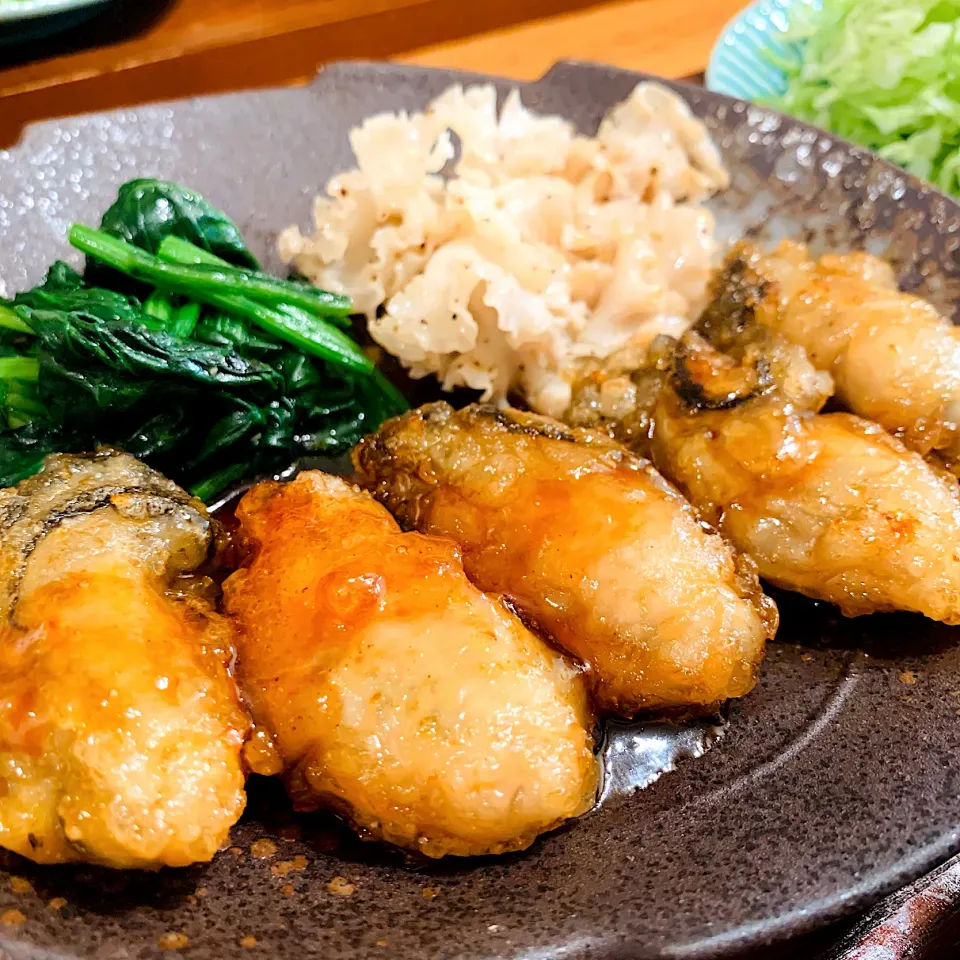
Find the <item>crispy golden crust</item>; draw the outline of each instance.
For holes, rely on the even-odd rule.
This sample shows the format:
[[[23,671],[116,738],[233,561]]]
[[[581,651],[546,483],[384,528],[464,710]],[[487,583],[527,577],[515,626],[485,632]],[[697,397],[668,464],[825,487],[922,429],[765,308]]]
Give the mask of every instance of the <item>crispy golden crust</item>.
[[[87,860],[119,868],[181,866],[213,857],[245,803],[240,752],[248,723],[225,665],[233,655],[231,625],[216,614],[196,581],[175,579],[202,564],[215,539],[214,528],[202,505],[130,456],[103,450],[94,456],[51,456],[40,474],[14,489],[0,491],[0,803],[0,844],[41,863]]]
[[[875,424],[845,413],[817,414],[828,391],[802,350],[775,334],[750,329],[751,316],[741,330],[750,347],[715,336],[724,351],[694,332],[688,333],[676,353],[674,373],[668,377],[653,412],[652,453],[656,464],[737,547],[755,559],[763,577],[776,585],[835,603],[848,615],[907,609],[950,623],[960,622],[960,503],[957,484]],[[722,393],[730,381],[730,367],[763,362],[769,372],[768,386],[723,409],[693,402],[687,384],[693,378],[705,393]],[[707,315],[723,311],[722,294]],[[710,336],[709,323],[697,328]]]
[[[491,454],[505,458],[503,465],[512,468],[508,473],[497,475],[489,471],[485,474],[491,488],[511,481],[519,466],[518,460],[524,453],[536,451],[541,443],[555,444],[572,459],[569,464],[557,457],[557,477],[570,469],[607,472],[621,468],[632,471],[645,471],[668,492],[670,488],[641,459],[632,455],[603,430],[569,427],[553,419],[526,412],[477,403],[455,411],[447,402],[433,402],[386,422],[380,429],[357,445],[352,455],[359,482],[374,494],[408,530],[418,529],[424,498],[429,498],[452,472],[458,474],[479,464]]]
[[[747,263],[766,286],[756,313],[759,320],[805,349],[816,368],[829,372],[836,382],[838,398],[854,413],[876,422],[922,454],[938,453],[960,473],[960,332],[927,301],[899,289],[890,264],[862,252],[811,258],[804,246],[786,241],[770,255],[748,244],[733,250],[727,263]]]
[[[721,538],[705,529],[684,499],[649,465],[599,431],[570,428],[536,415],[475,405],[456,411],[442,403],[425,406],[389,422],[354,451],[359,478],[408,528],[453,538],[462,548],[467,574],[483,589],[504,593],[529,621],[586,664],[599,705],[628,715],[647,709],[700,708],[752,689],[765,641],[776,630],[776,607],[761,594],[751,562],[740,563]]]
[[[225,583],[226,606],[241,627],[237,674],[258,724],[274,738],[294,805],[306,810],[326,806],[345,814],[362,835],[379,838],[432,857],[506,852],[526,848],[536,836],[585,811],[594,802],[600,770],[591,739],[592,718],[580,672],[536,637],[495,598],[485,596],[466,580],[457,549],[450,541],[402,533],[393,518],[367,494],[337,478],[311,470],[288,484],[262,483],[246,495],[238,509],[242,535],[252,550],[249,562]]]
[[[823,299],[797,299],[784,306],[770,261],[741,249],[729,258],[714,286],[712,300],[697,325],[677,343],[661,342],[650,355],[616,357],[584,379],[567,414],[579,422],[594,422],[649,453],[658,467],[735,546],[755,559],[764,578],[777,585],[836,603],[848,616],[887,610],[912,610],[949,623],[960,623],[960,517],[957,485],[936,462],[928,463],[874,423],[848,414],[819,414],[835,385],[825,365],[841,379],[851,373],[846,361],[815,365],[801,346],[777,333],[769,311],[826,310]],[[601,402],[604,392],[621,400],[606,410]],[[649,385],[640,397],[629,392],[637,382]],[[859,374],[869,381],[873,368],[865,360]],[[871,279],[860,261],[858,269],[860,285]],[[782,269],[807,269],[786,263]]]
[[[741,257],[730,257],[712,285],[712,298],[694,329],[680,340],[662,335],[646,347],[630,345],[602,361],[588,361],[573,384],[571,404],[562,418],[571,424],[599,428],[641,455],[651,458],[655,408],[667,382],[687,408],[703,412],[733,409],[761,396],[811,412],[819,411],[835,391],[831,374],[815,369],[802,349],[757,322],[756,314],[770,300],[775,285],[757,273],[751,262]]]
[[[166,528],[180,527],[190,535],[176,550],[168,551],[168,563],[181,565],[183,570],[197,567],[214,548],[216,528],[211,522],[202,503],[189,495],[175,484],[134,458],[107,447],[91,454],[55,454],[48,457],[41,471],[15,487],[0,490],[0,620],[10,617],[30,554],[45,536],[67,519],[112,505],[118,512],[137,517],[144,521],[166,519]]]

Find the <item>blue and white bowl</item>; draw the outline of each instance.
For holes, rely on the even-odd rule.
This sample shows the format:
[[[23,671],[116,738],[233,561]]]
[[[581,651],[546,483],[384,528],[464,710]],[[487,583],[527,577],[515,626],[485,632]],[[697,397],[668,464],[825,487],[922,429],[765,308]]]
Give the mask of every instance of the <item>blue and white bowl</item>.
[[[786,76],[778,62],[801,62],[802,42],[786,38],[791,12],[799,6],[819,8],[821,0],[757,0],[727,24],[714,46],[705,77],[706,86],[712,91],[751,101],[776,97],[786,90]]]

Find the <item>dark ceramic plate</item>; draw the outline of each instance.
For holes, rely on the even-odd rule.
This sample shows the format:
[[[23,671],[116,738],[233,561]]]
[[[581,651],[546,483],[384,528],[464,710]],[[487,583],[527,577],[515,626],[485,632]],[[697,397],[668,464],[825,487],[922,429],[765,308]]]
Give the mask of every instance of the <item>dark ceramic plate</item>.
[[[518,856],[423,865],[354,840],[322,817],[293,818],[274,784],[254,784],[249,812],[233,834],[234,847],[206,866],[143,876],[80,868],[42,869],[10,858],[7,871],[33,883],[2,883],[0,917],[8,957],[153,957],[166,945],[198,959],[247,955],[250,948],[278,958],[448,958],[716,957],[787,938],[854,911],[930,868],[960,847],[960,647],[952,630],[909,616],[842,620],[830,609],[787,596],[782,601],[783,626],[754,693],[732,706],[728,734],[703,758],[686,761],[642,792],[630,792],[631,758],[648,759],[677,739],[696,753],[698,731],[618,730],[608,757],[611,789],[601,808]],[[65,230],[71,221],[96,222],[120,183],[139,174],[169,177],[194,186],[234,215],[260,252],[269,252],[277,229],[308,218],[312,199],[333,172],[351,165],[346,131],[375,110],[421,107],[453,81],[479,78],[392,66],[340,65],[326,70],[311,87],[204,99],[44,124],[27,131],[20,146],[0,156],[0,276],[10,292],[38,279],[49,262],[65,253]],[[724,235],[793,236],[838,249],[864,245],[893,259],[905,283],[952,310],[960,272],[960,208],[871,156],[790,119],[698,89],[676,86],[710,127],[734,175],[732,188],[714,203]],[[607,107],[627,94],[639,76],[598,67],[562,64],[522,91],[529,106],[567,116],[589,132]],[[328,882],[343,876],[352,888]]]

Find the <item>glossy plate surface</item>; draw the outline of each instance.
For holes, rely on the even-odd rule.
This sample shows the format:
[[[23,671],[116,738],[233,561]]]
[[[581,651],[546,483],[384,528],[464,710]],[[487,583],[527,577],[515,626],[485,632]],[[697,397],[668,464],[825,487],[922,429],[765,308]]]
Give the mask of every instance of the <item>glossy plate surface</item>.
[[[783,626],[754,693],[732,707],[728,733],[704,757],[686,760],[643,792],[614,791],[598,810],[518,856],[424,865],[350,838],[322,817],[293,818],[275,785],[256,784],[249,813],[234,832],[234,847],[206,866],[134,876],[86,868],[37,868],[9,856],[5,868],[33,885],[0,881],[0,911],[20,910],[26,922],[0,928],[9,957],[153,957],[172,943],[193,959],[250,956],[241,940],[276,958],[448,958],[715,957],[786,938],[854,911],[933,866],[960,847],[960,648],[958,632],[912,616],[842,620],[828,607],[781,597]],[[72,220],[95,223],[121,183],[135,176],[167,176],[195,187],[235,217],[259,254],[270,252],[276,232],[292,221],[308,226],[312,199],[332,173],[351,165],[347,131],[378,109],[420,108],[452,82],[478,80],[449,72],[349,63],[328,68],[309,88],[232,95],[65,120],[31,128],[16,149],[0,154],[0,279],[9,293],[39,279],[49,261],[66,254],[65,231]],[[700,89],[676,85],[711,130],[733,173],[733,187],[714,203],[723,237],[800,238],[820,249],[863,246],[892,258],[904,282],[950,309],[960,293],[960,207],[867,153],[792,120]],[[593,66],[562,64],[522,90],[530,107],[571,117],[584,131],[593,131],[605,110],[629,92],[639,75]],[[334,876],[354,885],[349,897],[327,889]],[[630,759],[628,738],[614,763]],[[658,731],[635,743],[647,750]]]

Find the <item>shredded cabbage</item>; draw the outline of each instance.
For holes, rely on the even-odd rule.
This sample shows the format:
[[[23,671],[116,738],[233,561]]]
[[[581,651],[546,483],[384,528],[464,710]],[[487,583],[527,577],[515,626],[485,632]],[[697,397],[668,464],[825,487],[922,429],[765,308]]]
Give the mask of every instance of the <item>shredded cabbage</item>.
[[[942,191],[960,195],[960,0],[823,0],[820,10],[800,3],[791,18],[789,38],[804,42],[801,62],[782,62],[788,78],[787,91],[771,105],[878,152],[882,157],[937,185]]]

